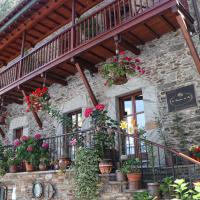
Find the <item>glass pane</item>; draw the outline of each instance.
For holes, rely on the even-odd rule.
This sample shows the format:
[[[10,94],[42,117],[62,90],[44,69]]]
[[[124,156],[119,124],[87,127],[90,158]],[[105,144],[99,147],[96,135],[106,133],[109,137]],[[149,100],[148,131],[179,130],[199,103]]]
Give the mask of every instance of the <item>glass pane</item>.
[[[137,127],[140,128],[145,128],[145,117],[143,112],[142,114],[138,114],[137,117]]]
[[[125,119],[125,120],[127,124],[127,128],[126,132],[129,134],[133,134],[134,133],[133,124],[133,118],[134,117],[130,116]]]
[[[74,115],[72,115],[72,123],[73,127],[77,125],[76,122],[76,114]]]
[[[135,153],[134,142],[134,138],[132,137],[127,136],[126,139],[126,155],[134,154]]]
[[[141,112],[145,111],[144,110],[144,106],[143,97],[142,95],[139,95],[135,97],[136,105],[136,113]]]
[[[124,101],[124,116],[128,116],[128,115],[132,114],[132,103],[131,98]]]
[[[82,114],[80,112],[78,115],[78,127],[81,127],[82,125]]]

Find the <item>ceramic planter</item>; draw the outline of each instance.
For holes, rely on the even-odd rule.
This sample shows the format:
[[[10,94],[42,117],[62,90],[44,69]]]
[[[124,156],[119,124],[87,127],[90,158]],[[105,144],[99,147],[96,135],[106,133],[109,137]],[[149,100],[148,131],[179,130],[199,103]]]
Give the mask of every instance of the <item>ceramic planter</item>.
[[[27,162],[25,162],[25,164],[26,172],[30,172],[34,171],[34,168],[32,164]]]
[[[99,164],[99,169],[102,175],[103,174],[107,174],[111,173],[113,166],[113,165],[111,161],[112,160],[106,159],[104,160],[102,160]]]
[[[17,170],[17,165],[10,165],[9,168],[9,172],[12,173],[17,173],[18,169]]]
[[[135,191],[140,189],[141,187],[141,178],[142,176],[140,172],[135,172],[137,173],[128,173],[127,176],[129,184],[129,189]]]
[[[41,162],[39,165],[39,170],[42,171],[46,171],[47,169],[47,168],[46,164]]]
[[[116,180],[121,182],[126,181],[126,178],[124,174],[120,171],[116,171]]]
[[[157,197],[156,200],[160,200],[160,191],[159,187],[160,189],[160,184],[156,182],[152,183],[147,183],[147,189],[150,195],[154,197]]]
[[[68,168],[71,164],[71,160],[70,159],[65,157],[61,157],[59,160],[59,168],[62,170],[64,170]]]

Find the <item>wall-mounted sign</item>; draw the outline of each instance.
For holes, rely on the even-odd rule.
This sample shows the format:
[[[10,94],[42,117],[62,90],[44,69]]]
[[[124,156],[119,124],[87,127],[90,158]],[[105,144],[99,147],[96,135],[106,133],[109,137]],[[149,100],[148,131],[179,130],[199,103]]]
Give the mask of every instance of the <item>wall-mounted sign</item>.
[[[178,89],[167,92],[166,92],[168,107],[169,112],[172,112],[182,110],[188,108],[197,106],[196,98],[195,93],[194,87],[193,85],[189,85]]]

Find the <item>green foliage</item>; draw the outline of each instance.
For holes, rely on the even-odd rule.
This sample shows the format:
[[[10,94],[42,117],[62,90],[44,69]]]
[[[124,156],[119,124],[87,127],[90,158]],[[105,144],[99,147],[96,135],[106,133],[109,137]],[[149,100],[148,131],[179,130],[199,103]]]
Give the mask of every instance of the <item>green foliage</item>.
[[[6,149],[4,152],[5,157],[7,158],[7,162],[8,166],[15,165],[16,165],[20,164],[20,160],[17,158],[13,149]]]
[[[166,195],[170,196],[172,193],[172,186],[171,186],[173,183],[173,177],[167,177],[163,179],[163,183],[160,184],[160,190],[162,194],[162,195]]]
[[[133,200],[156,200],[157,198],[156,197],[154,198],[149,195],[148,192],[137,192],[133,194]]]
[[[137,158],[133,158],[129,159],[125,161],[122,163],[122,167],[121,167],[120,171],[125,174],[137,172],[140,172],[140,160]]]
[[[189,188],[189,184],[184,181],[186,180],[182,179],[178,179],[176,180],[175,180],[173,184],[170,186],[172,186],[175,193],[175,197],[180,200],[187,200],[191,199],[192,200],[192,195],[193,191],[190,189]]]
[[[200,198],[200,184],[198,184],[200,183],[196,184],[194,189],[193,198],[195,200],[199,200]]]
[[[76,174],[75,179],[77,187],[76,195],[77,199],[84,200],[97,200],[99,195],[99,191],[98,187],[99,181],[99,177],[98,173],[99,173],[98,163],[100,159],[99,158],[97,153],[94,149],[90,149],[81,147],[82,148],[79,148],[76,154],[75,163]]]
[[[1,176],[5,175],[8,170],[8,165],[7,161],[8,159],[4,153],[5,149],[3,145],[1,139],[0,141],[0,176]]]

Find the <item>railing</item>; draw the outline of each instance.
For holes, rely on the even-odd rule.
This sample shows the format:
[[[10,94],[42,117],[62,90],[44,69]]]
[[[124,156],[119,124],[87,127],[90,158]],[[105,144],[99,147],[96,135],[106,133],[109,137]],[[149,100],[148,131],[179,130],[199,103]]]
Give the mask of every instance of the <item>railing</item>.
[[[81,20],[73,26],[56,36],[50,41],[46,43],[32,52],[26,55],[17,62],[11,66],[6,68],[0,74],[0,90],[14,83],[19,80],[24,78],[31,73],[35,72],[37,70],[42,68],[49,63],[58,59],[62,56],[81,46],[98,37],[102,34],[112,30],[117,27],[138,16],[142,14],[146,11],[161,3],[166,2],[171,0],[116,0],[102,8],[96,12],[91,14],[86,18]],[[187,0],[183,0],[184,2]]]
[[[135,137],[131,134],[125,134],[124,132],[114,131],[113,132],[115,139],[115,144],[111,150],[105,154],[106,158],[112,159],[114,166],[118,166],[116,164],[124,161],[119,158],[126,157],[132,159],[138,158],[140,161],[140,168],[142,172],[143,176],[143,182],[150,182],[154,181],[161,182],[165,177],[184,178],[188,181],[192,182],[192,181],[200,178],[200,162],[193,159],[189,156],[185,154],[179,152],[174,149],[149,141],[145,139]],[[67,157],[73,161],[75,159],[76,147],[71,142],[73,138],[80,139],[81,145],[86,147],[91,148],[95,147],[96,142],[93,135],[98,134],[95,130],[88,129],[88,130],[65,134],[46,138],[41,139],[45,142],[49,144],[49,152],[51,161],[55,161],[62,157]],[[13,148],[12,146],[8,146],[8,148]]]

